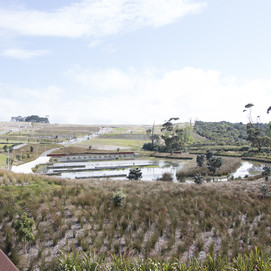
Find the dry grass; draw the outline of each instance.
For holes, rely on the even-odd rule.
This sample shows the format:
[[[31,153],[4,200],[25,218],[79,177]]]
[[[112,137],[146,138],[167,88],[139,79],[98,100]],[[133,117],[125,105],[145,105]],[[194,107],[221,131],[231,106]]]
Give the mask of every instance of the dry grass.
[[[234,256],[239,252],[246,252],[256,245],[264,249],[267,253],[271,251],[270,243],[271,239],[270,234],[271,216],[269,211],[270,199],[262,197],[260,190],[262,180],[254,181],[235,181],[224,183],[214,183],[204,184],[200,186],[192,184],[132,181],[112,181],[84,180],[72,181],[33,175],[14,174],[3,171],[0,174],[0,222],[0,246],[17,261],[22,270],[26,269],[32,260],[34,266],[41,268],[43,261],[47,262],[56,257],[60,249],[68,252],[77,251],[86,251],[90,249],[99,255],[103,254],[108,258],[112,253],[137,258],[152,256],[156,258],[173,259],[186,259],[193,256],[205,255],[211,250],[229,257]],[[35,231],[36,241],[27,246],[26,264],[22,260],[22,245],[17,242],[12,223],[22,211],[27,211],[28,215],[35,220],[36,227]],[[126,196],[125,206],[115,207],[111,198],[117,190],[122,190]],[[270,184],[266,184],[270,190]]]

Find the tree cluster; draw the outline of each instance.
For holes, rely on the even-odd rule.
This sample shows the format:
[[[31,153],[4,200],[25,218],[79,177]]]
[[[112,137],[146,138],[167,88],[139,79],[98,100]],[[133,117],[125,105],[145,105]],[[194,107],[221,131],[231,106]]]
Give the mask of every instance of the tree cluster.
[[[153,125],[152,129],[148,129],[146,132],[148,136],[151,141],[151,143],[146,143],[143,145],[143,149],[153,151],[164,152],[168,152],[172,153],[176,151],[180,151],[184,149],[186,145],[192,142],[192,139],[190,135],[190,127],[187,127],[181,128],[176,124],[172,123],[175,121],[179,120],[179,118],[171,118],[165,122],[162,126],[161,131],[161,135],[155,134],[154,131],[154,125]],[[163,144],[159,144],[161,140]]]
[[[268,129],[270,129],[271,128],[267,126],[269,125],[265,125],[265,129],[263,129],[263,124],[260,123],[260,116],[257,116],[257,121],[258,122],[254,123],[252,115],[252,108],[255,104],[250,103],[246,105],[245,106],[245,110],[244,108],[243,112],[248,112],[248,119],[249,121],[246,126],[247,134],[247,141],[249,141],[250,142],[252,147],[258,148],[258,152],[261,152],[263,146],[264,147],[271,147],[271,138],[263,133],[266,131],[266,134],[268,134]],[[267,114],[271,110],[271,106],[267,110]]]
[[[223,162],[222,158],[220,157],[216,157],[214,156],[212,151],[211,150],[207,150],[204,156],[203,154],[197,155],[196,162],[199,167],[203,167],[204,165],[205,157],[207,161],[207,166],[208,170],[212,173],[213,179],[214,181],[214,177],[217,170],[218,169],[222,166]],[[197,176],[196,174],[195,178],[195,182],[200,184],[201,176]]]
[[[246,143],[246,125],[242,123],[232,123],[224,121],[218,122],[210,122],[196,121],[194,127],[194,131],[201,136],[206,138],[220,145],[241,145]]]

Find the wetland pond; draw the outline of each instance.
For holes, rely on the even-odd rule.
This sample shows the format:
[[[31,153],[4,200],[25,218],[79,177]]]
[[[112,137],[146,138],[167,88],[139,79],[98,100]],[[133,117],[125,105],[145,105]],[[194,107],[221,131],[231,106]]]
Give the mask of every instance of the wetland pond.
[[[176,172],[182,169],[187,162],[184,160],[145,160],[141,160],[119,160],[107,161],[85,162],[77,162],[55,163],[47,167],[47,171],[46,174],[51,175],[58,175],[64,178],[76,179],[85,178],[95,178],[104,179],[108,178],[118,180],[128,180],[127,178],[130,168],[136,167],[140,167],[142,174],[142,181],[155,181],[159,178],[161,178],[164,173],[169,173],[173,176],[173,181],[177,183]],[[262,165],[244,161],[237,171],[231,174],[229,178],[233,177],[236,178],[243,178],[246,176],[250,176],[261,172]],[[229,180],[225,176],[223,177],[216,178],[216,181],[225,181]],[[193,182],[193,179],[187,179],[186,182]]]
[[[60,175],[61,177],[74,179],[77,178],[97,178],[102,179],[106,178],[122,180],[128,180],[127,176],[129,173],[130,168],[136,167],[140,167],[142,174],[142,180],[147,181],[154,181],[161,177],[163,173],[167,172],[172,174],[173,181],[177,182],[176,176],[176,172],[182,168],[187,161],[181,161],[155,160],[115,160],[113,161],[85,162],[55,163],[48,167],[47,174],[51,175],[56,174]]]

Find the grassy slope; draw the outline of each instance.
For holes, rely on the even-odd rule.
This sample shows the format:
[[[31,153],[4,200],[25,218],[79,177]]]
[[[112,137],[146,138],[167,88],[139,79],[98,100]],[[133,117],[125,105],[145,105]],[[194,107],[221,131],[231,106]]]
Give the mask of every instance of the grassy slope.
[[[131,150],[138,151],[141,149],[144,143],[148,142],[148,141],[145,137],[147,128],[145,128],[141,126],[121,126],[119,127],[113,128],[109,134],[102,135],[86,141],[76,144],[77,145],[83,147],[87,147],[91,144],[95,149],[95,145],[102,146],[115,146],[116,148],[121,147],[127,148]]]
[[[17,215],[25,211],[35,220],[36,226],[35,234],[36,240],[34,244],[29,244],[26,265],[30,264],[29,260],[32,259],[33,265],[40,265],[54,258],[61,248],[68,252],[81,250],[88,251],[90,248],[99,255],[103,252],[107,257],[112,253],[127,255],[137,258],[151,256],[157,258],[172,258],[185,259],[191,256],[203,256],[213,249],[217,253],[231,257],[240,252],[245,252],[252,248],[256,245],[269,253],[271,249],[270,244],[271,239],[270,230],[271,220],[270,209],[270,199],[262,199],[260,191],[261,181],[246,181],[206,184],[200,186],[187,184],[178,184],[157,182],[123,181],[93,181],[87,180],[74,182],[29,175],[18,175],[2,172],[0,191],[0,243],[1,249],[11,251],[11,258],[23,266],[22,258],[15,255],[23,253],[22,246],[17,243],[12,225]],[[126,202],[123,207],[115,208],[111,199],[115,191],[121,189],[126,195]]]

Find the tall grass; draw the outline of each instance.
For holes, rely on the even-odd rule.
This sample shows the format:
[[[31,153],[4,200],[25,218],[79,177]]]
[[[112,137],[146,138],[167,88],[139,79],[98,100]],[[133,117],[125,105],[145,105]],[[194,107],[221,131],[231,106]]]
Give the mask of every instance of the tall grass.
[[[74,253],[70,255],[60,252],[56,262],[49,263],[50,269],[54,271],[91,270],[95,271],[98,270],[102,271],[109,270],[122,271],[120,270],[133,271],[202,271],[206,270],[210,271],[229,270],[255,271],[256,270],[267,271],[271,270],[271,258],[266,256],[262,251],[255,247],[255,249],[244,255],[239,254],[230,261],[227,259],[220,256],[214,256],[214,254],[208,254],[205,260],[201,261],[193,258],[188,261],[184,262],[175,259],[172,261],[158,260],[154,258],[146,258],[139,260],[133,260],[122,256],[118,257],[113,255],[110,262],[105,262],[102,257],[98,258],[93,253]]]
[[[102,254],[106,261],[110,262],[112,253],[118,257],[125,255],[134,259],[152,258],[165,265],[169,264],[171,260],[175,260],[175,265],[194,257],[198,258],[211,252],[227,259],[243,254],[249,251],[256,245],[267,253],[271,252],[270,243],[271,239],[269,229],[271,224],[270,205],[270,199],[261,197],[260,187],[261,183],[257,181],[246,181],[205,184],[201,185],[160,182],[99,181],[87,180],[74,182],[66,180],[35,175],[13,174],[2,172],[10,180],[7,185],[0,186],[0,248],[14,256],[22,254],[23,250],[17,243],[16,236],[12,223],[17,216],[25,211],[35,220],[36,228],[34,233],[36,238],[35,243],[28,243],[28,251],[33,251],[25,256],[35,269],[40,269],[56,257],[56,253],[60,248],[68,254],[92,250],[99,258]],[[116,206],[112,200],[114,193],[121,190],[126,196],[124,205]],[[133,264],[140,266],[139,260]],[[267,181],[266,186],[270,189],[270,185]],[[159,256],[166,261],[160,261]],[[143,262],[147,267],[149,262]],[[20,262],[18,267],[24,266]]]

